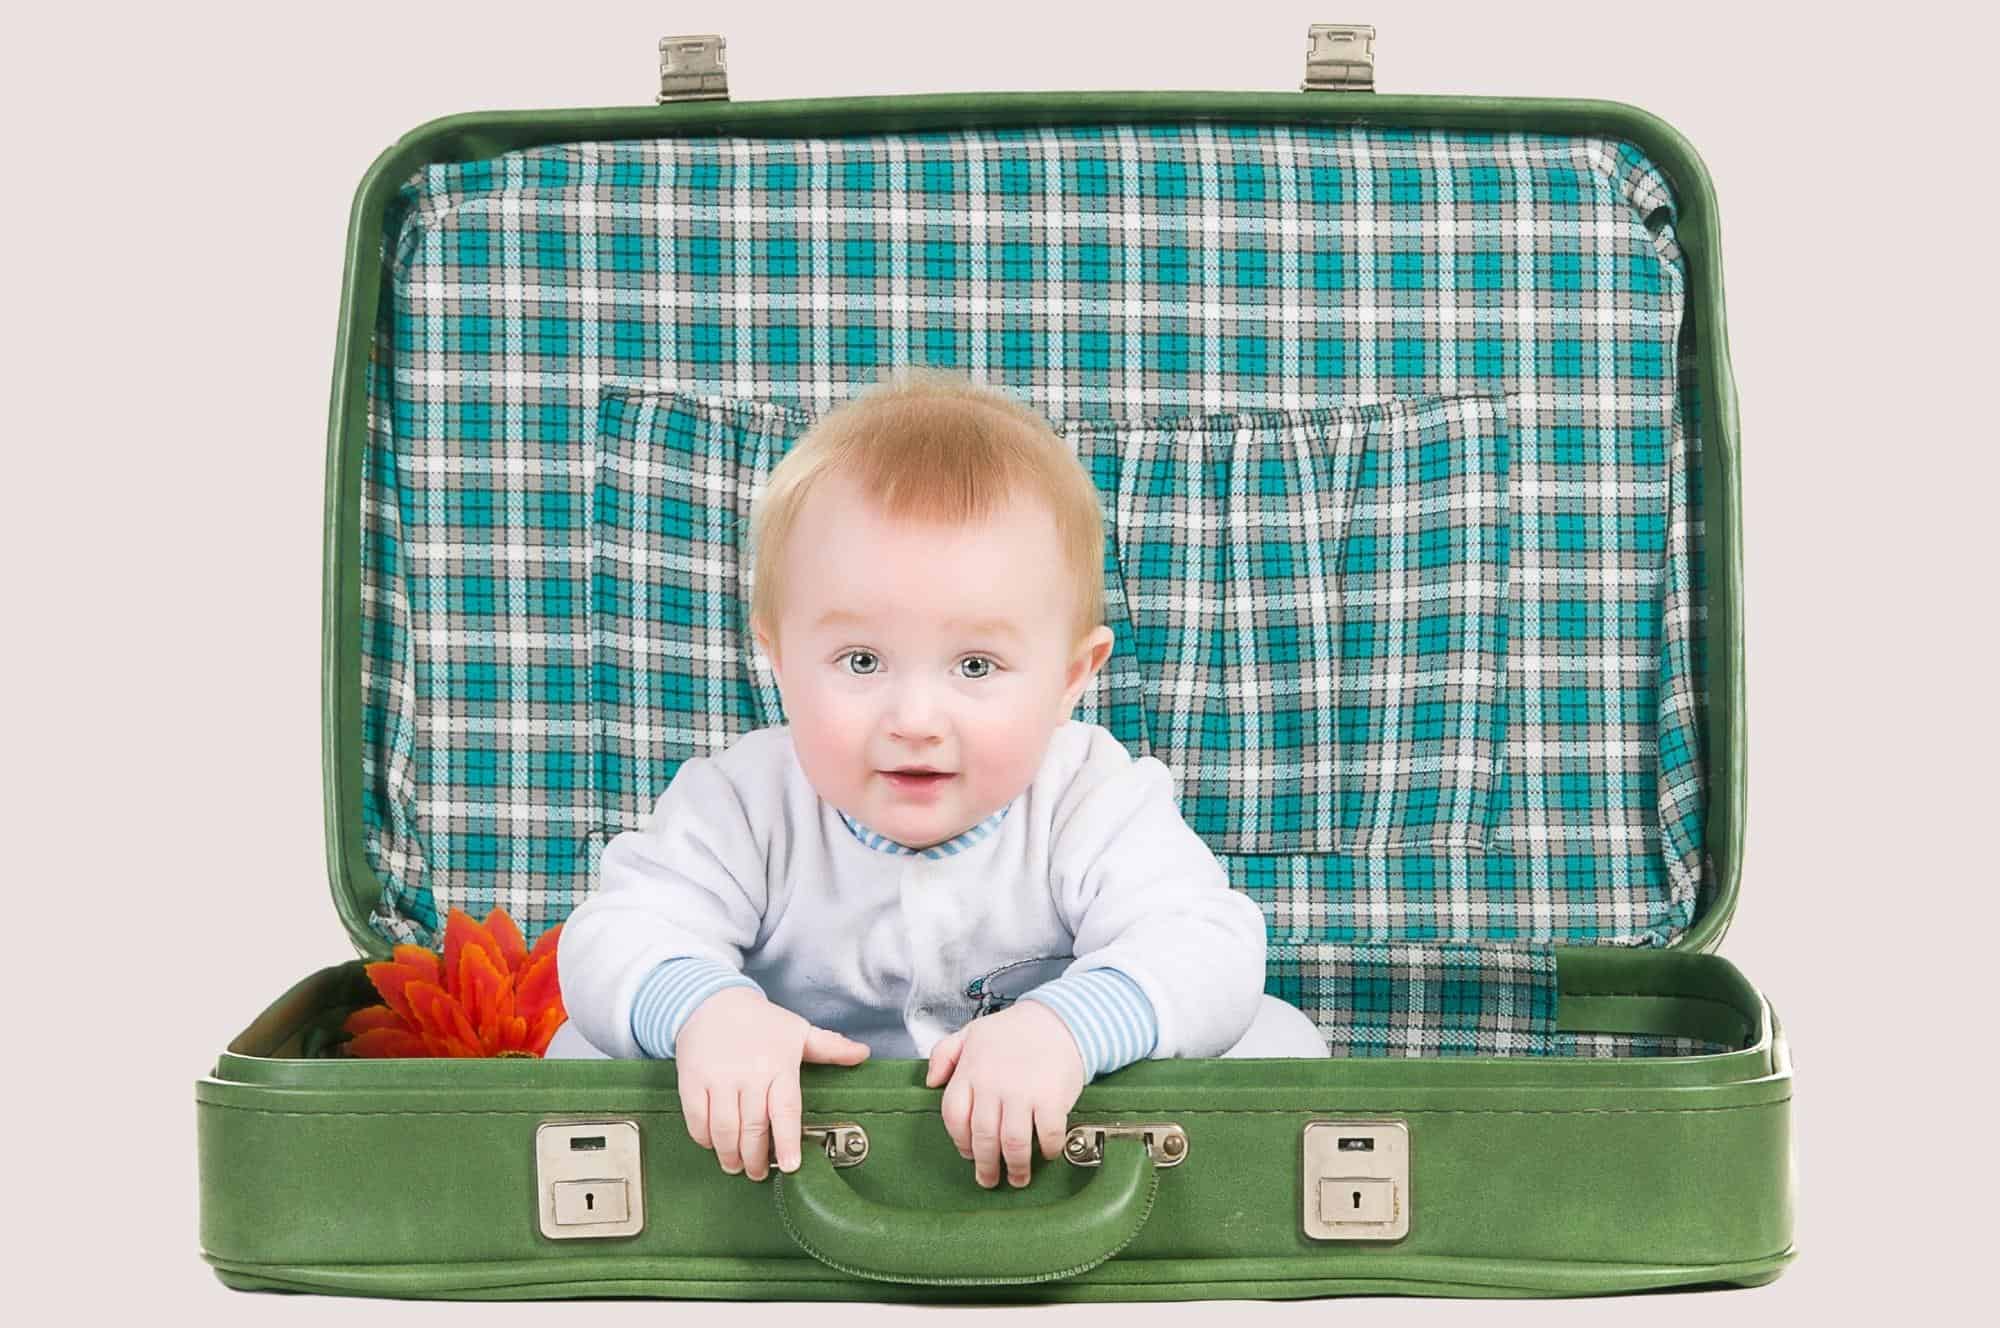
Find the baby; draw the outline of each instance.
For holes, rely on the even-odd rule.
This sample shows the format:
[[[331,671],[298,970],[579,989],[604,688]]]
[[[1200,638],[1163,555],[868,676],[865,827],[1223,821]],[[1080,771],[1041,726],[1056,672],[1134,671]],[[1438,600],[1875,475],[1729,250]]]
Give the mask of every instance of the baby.
[[[548,1054],[674,1057],[687,1130],[729,1172],[759,1180],[800,1165],[802,1062],[853,1065],[873,1055],[928,1058],[926,1085],[942,1088],[942,1123],[982,1186],[1028,1183],[1032,1144],[1056,1158],[1080,1089],[1093,1078],[1146,1057],[1326,1056],[1326,1044],[1300,1011],[1264,994],[1265,920],[1178,813],[1168,768],[1152,757],[1135,760],[1107,730],[1069,717],[1113,645],[1103,614],[1102,516],[1095,488],[1064,441],[1030,408],[954,373],[905,369],[827,414],[777,466],[753,517],[752,632],[773,669],[789,723],[748,733],[718,755],[685,759],[645,827],[616,836],[602,855],[600,888],[569,917],[557,961],[570,1021]]]

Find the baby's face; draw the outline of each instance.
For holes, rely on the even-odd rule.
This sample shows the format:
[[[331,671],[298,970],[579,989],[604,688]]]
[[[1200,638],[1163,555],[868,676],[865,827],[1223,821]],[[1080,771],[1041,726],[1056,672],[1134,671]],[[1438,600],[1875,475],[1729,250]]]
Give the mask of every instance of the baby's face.
[[[870,828],[912,848],[948,840],[1010,802],[1033,779],[1056,727],[1068,720],[1079,696],[1110,651],[1111,632],[1100,625],[1080,644],[1070,641],[1073,589],[1063,565],[1054,519],[1042,504],[1016,502],[984,523],[961,527],[903,523],[886,519],[843,476],[829,475],[807,503],[792,536],[786,595],[775,641],[760,623],[754,633],[776,675],[801,767],[818,794]],[[907,766],[931,766],[940,776],[901,776],[890,773]]]

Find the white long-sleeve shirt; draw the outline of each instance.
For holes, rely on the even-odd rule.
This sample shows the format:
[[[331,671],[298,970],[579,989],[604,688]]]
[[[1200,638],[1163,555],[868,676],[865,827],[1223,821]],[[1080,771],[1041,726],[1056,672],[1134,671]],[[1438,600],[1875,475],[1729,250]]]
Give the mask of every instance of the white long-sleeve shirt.
[[[1222,867],[1178,812],[1168,769],[1154,757],[1134,759],[1106,729],[1072,720],[1057,729],[1033,781],[976,836],[962,836],[944,851],[881,853],[813,790],[797,761],[788,726],[753,730],[719,755],[685,760],[644,828],[619,835],[605,849],[598,891],[574,910],[563,932],[558,959],[565,1006],[584,1038],[611,1056],[646,1056],[632,1025],[643,992],[657,1005],[661,965],[690,955],[742,973],[782,1007],[867,1044],[876,1057],[926,1057],[934,1044],[1003,997],[1100,969],[1114,969],[1141,992],[1156,1024],[1153,1057],[1213,1057],[1238,1041],[1255,1015],[1264,982],[1265,922],[1254,902],[1230,887]],[[1048,1001],[1075,1031],[1076,983],[1067,1000]]]

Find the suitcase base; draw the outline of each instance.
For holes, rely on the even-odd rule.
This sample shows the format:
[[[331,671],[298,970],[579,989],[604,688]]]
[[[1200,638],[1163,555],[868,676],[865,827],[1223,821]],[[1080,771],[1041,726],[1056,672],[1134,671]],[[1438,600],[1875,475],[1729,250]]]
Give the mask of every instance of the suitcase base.
[[[607,1296],[982,1303],[1412,1294],[1481,1297],[1575,1296],[1771,1281],[1792,1258],[1791,1060],[1769,1003],[1726,961],[1709,955],[1574,952],[1562,965],[1565,1021],[1578,1031],[1701,1038],[1737,1048],[1720,1054],[1658,1057],[1409,1057],[1141,1061],[1085,1088],[1070,1123],[1171,1122],[1186,1132],[1180,1164],[1121,1168],[1148,1188],[1121,1218],[1137,1220],[1100,1262],[1077,1263],[1079,1241],[1037,1239],[1062,1221],[1087,1238],[1111,1229],[1091,1187],[1122,1169],[1037,1160],[1027,1188],[982,1191],[945,1132],[921,1060],[804,1067],[801,1080],[808,1123],[856,1123],[869,1137],[863,1163],[821,1176],[816,1194],[849,1200],[880,1226],[845,1230],[847,1252],[824,1253],[787,1205],[808,1194],[804,1175],[750,1194],[686,1135],[670,1061],[361,1061],[302,1057],[304,1038],[354,986],[354,966],[325,969],[272,1005],[197,1086],[203,1255],[232,1288],[417,1298],[522,1299]],[[535,1135],[545,1121],[630,1119],[641,1131],[645,1227],[629,1238],[549,1240],[539,1226]],[[1400,1122],[1408,1130],[1407,1235],[1391,1241],[1315,1240],[1303,1228],[1305,1196],[1322,1192],[1308,1171],[1305,1128],[1317,1120]],[[999,1238],[1015,1271],[1001,1281],[949,1277],[951,1258]]]

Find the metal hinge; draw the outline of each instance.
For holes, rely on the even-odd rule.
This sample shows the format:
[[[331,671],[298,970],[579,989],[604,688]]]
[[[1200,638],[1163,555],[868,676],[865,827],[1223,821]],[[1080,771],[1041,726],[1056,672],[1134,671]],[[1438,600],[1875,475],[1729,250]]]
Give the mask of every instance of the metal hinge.
[[[1301,84],[1301,90],[1374,92],[1374,67],[1373,46],[1375,28],[1369,25],[1314,24],[1309,27],[1306,80]]]
[[[659,43],[660,63],[660,89],[657,99],[659,103],[695,100],[728,99],[726,76],[725,39],[718,34],[685,34],[661,38]]]
[[[820,1143],[835,1168],[844,1168],[855,1166],[866,1160],[869,1150],[869,1142],[864,1129],[854,1122],[837,1122],[824,1125],[807,1125],[802,1128],[802,1140]]]

